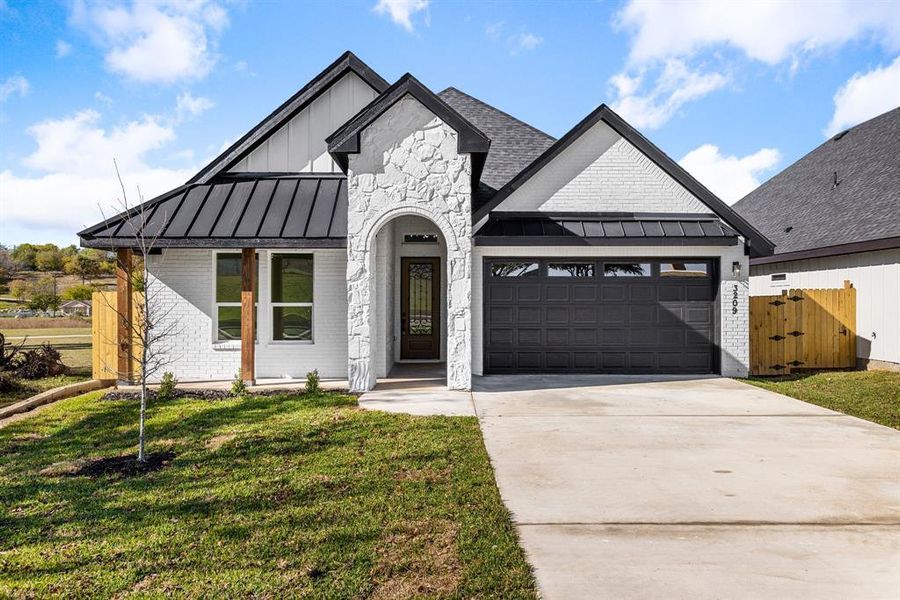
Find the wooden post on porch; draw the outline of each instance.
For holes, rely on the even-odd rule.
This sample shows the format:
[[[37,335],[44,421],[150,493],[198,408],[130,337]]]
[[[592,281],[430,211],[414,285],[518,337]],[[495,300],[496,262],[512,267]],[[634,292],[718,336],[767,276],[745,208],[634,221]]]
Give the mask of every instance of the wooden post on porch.
[[[133,362],[131,354],[132,344],[133,300],[133,283],[132,279],[133,261],[133,251],[129,248],[118,248],[117,253],[116,284],[117,342],[117,365],[116,370],[119,381],[129,383],[133,381]]]
[[[241,378],[246,385],[255,385],[255,343],[254,300],[255,293],[256,253],[254,248],[242,248],[241,273]]]

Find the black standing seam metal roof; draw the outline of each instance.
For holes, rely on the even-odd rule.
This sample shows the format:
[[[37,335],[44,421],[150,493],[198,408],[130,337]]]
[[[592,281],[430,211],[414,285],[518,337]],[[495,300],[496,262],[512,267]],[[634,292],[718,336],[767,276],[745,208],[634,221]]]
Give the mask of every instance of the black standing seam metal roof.
[[[346,51],[335,61],[232,145],[197,173],[188,183],[206,183],[217,175],[226,171],[237,163],[265,140],[272,133],[309,105],[336,82],[349,72],[354,73],[381,95],[390,85],[377,73],[350,51]]]
[[[482,245],[493,245],[500,244],[521,245],[524,239],[534,244],[558,244],[571,245],[584,244],[651,243],[655,241],[673,245],[687,244],[698,245],[732,245],[737,243],[738,233],[714,216],[692,215],[619,216],[615,215],[604,216],[599,214],[588,216],[571,215],[549,216],[520,216],[493,218],[487,222],[476,238],[476,243]]]
[[[841,245],[900,237],[900,109],[899,107],[834,136],[737,202],[733,207],[777,244],[776,254],[805,252],[802,258],[814,255],[806,251]]]
[[[346,245],[348,201],[346,179],[340,174],[242,175],[221,176],[211,183],[186,185],[143,204],[140,209],[118,215],[79,233],[84,246],[106,248],[135,246],[135,237],[155,238],[159,247],[242,247],[250,244],[277,247],[342,247]]]

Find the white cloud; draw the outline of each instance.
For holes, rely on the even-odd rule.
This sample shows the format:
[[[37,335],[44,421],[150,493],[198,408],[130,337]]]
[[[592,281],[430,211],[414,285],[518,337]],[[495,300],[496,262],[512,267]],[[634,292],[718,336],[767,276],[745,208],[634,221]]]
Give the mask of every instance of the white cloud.
[[[528,32],[524,32],[514,36],[511,39],[512,46],[510,51],[513,55],[532,50],[536,48],[543,42],[543,38],[540,37]]]
[[[112,98],[105,94],[97,90],[94,95],[94,99],[99,103],[107,107],[111,107],[114,102]]]
[[[90,32],[94,40],[104,49],[107,69],[130,79],[146,83],[169,83],[181,80],[202,78],[207,75],[217,60],[214,48],[217,36],[228,24],[228,14],[217,4],[208,0],[160,0],[153,2],[135,2],[129,6],[115,6],[97,1],[88,4],[83,0],[77,0],[72,11],[72,21]]]
[[[26,95],[30,90],[30,85],[27,79],[21,76],[17,75],[8,77],[3,83],[0,83],[0,102],[4,102],[10,97],[15,94],[22,96]]]
[[[733,204],[760,185],[760,176],[772,170],[781,160],[781,153],[775,148],[763,148],[752,154],[742,157],[723,155],[717,146],[710,144],[704,144],[685,155],[678,163],[728,204]]]
[[[101,127],[101,114],[92,110],[83,110],[67,117],[39,122],[28,129],[38,148],[22,162],[25,166],[37,172],[34,176],[23,176],[8,170],[0,171],[0,219],[4,224],[5,235],[18,231],[74,232],[101,219],[100,205],[108,215],[112,213],[121,195],[113,164],[113,157],[117,161],[132,202],[137,202],[135,188],[139,185],[146,199],[184,183],[195,170],[190,166],[180,169],[157,168],[148,164],[147,155],[170,144],[175,138],[175,131],[158,116],[147,115],[140,119],[111,128]]]
[[[730,79],[727,75],[715,72],[705,73],[693,71],[682,61],[675,59],[668,59],[652,86],[641,94],[640,90],[644,87],[645,71],[633,76],[621,72],[610,79],[615,95],[612,108],[631,124],[637,128],[655,129],[667,122],[684,104],[702,97],[725,86]]]
[[[533,50],[543,43],[543,38],[530,32],[524,31],[514,34],[505,34],[506,24],[503,20],[495,23],[488,24],[485,29],[485,34],[491,41],[499,43],[505,46],[511,56],[515,56],[523,52],[529,51]]]
[[[669,0],[631,0],[616,16],[616,26],[633,34],[630,56],[632,63],[641,63],[673,57],[689,57],[704,49],[716,46],[727,46],[737,49],[752,59],[773,65],[799,54],[838,47],[852,40],[866,38],[877,40],[890,49],[900,48],[900,22],[896,1],[860,2],[856,0],[834,0],[815,2],[784,0],[729,2],[718,0],[687,0],[676,2]]]
[[[56,58],[62,58],[70,54],[72,49],[72,45],[61,39],[57,40],[55,45],[56,53]]]
[[[203,97],[195,97],[189,92],[185,92],[177,97],[176,112],[178,120],[183,120],[190,117],[196,117],[214,106],[214,102],[207,98]]]
[[[425,25],[429,24],[428,8],[430,0],[379,0],[373,10],[380,15],[388,14],[391,19],[395,24],[399,25],[408,32],[413,33],[414,29],[412,18],[417,12],[425,12]]]
[[[835,110],[832,118],[824,132],[825,136],[829,137],[840,131],[900,106],[900,55],[891,64],[863,73],[857,73],[838,90],[834,97]]]

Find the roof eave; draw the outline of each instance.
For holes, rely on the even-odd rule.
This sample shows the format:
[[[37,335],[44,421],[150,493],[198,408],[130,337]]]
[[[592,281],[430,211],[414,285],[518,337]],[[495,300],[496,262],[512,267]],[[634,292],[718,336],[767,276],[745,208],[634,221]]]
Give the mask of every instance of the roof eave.
[[[900,248],[900,236],[861,241],[804,250],[783,253],[751,258],[751,266],[794,261],[800,260],[844,255],[890,249]]]

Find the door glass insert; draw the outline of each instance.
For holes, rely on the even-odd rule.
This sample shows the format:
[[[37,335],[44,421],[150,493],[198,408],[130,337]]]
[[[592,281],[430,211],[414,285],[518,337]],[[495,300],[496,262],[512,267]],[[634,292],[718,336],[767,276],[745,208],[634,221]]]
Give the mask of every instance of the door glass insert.
[[[651,263],[604,263],[604,275],[608,277],[651,277]]]
[[[594,263],[585,263],[567,262],[565,263],[548,263],[548,276],[553,277],[594,277]]]
[[[501,262],[491,264],[491,275],[495,277],[523,277],[538,276],[539,272],[538,263],[534,262]]]
[[[709,265],[705,263],[673,262],[670,263],[664,262],[660,264],[660,276],[665,277],[706,277],[709,273]]]
[[[408,305],[409,315],[408,330],[410,335],[416,335],[427,336],[433,333],[433,300],[432,296],[433,290],[432,282],[434,277],[434,266],[430,263],[411,263],[409,267],[409,292]]]

